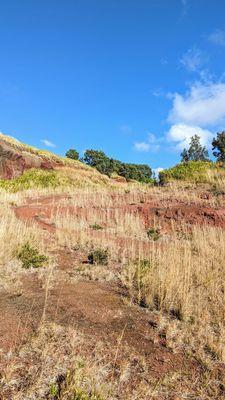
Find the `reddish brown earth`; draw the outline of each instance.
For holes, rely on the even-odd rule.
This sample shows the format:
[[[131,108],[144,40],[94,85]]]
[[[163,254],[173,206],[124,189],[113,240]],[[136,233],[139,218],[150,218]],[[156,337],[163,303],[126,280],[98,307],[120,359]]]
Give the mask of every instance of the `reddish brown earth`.
[[[140,356],[146,357],[154,377],[159,377],[174,369],[178,371],[182,368],[194,368],[197,364],[188,360],[181,354],[174,354],[166,347],[166,343],[155,331],[151,315],[134,306],[126,305],[123,299],[125,295],[119,289],[110,285],[91,282],[80,282],[75,284],[63,283],[48,292],[47,305],[45,301],[45,291],[41,288],[37,279],[32,276],[32,282],[27,277],[23,282],[23,294],[18,297],[12,297],[5,295],[0,297],[1,310],[5,313],[1,316],[2,322],[0,330],[1,340],[1,347],[6,351],[12,350],[26,340],[28,335],[38,327],[44,314],[45,320],[58,323],[67,326],[73,326],[87,336],[94,342],[100,341],[109,345],[115,350],[118,339],[122,336],[123,344],[129,347],[131,352]],[[120,355],[123,359],[123,350]]]
[[[27,151],[22,150],[14,145],[4,140],[1,136],[0,141],[0,179],[10,179],[15,178],[23,174],[24,171],[33,168],[39,168],[43,169],[50,170],[54,168],[60,164],[60,163],[49,159],[43,156]]]
[[[111,212],[113,220],[115,213],[115,209],[123,213],[128,212],[139,216],[143,221],[146,228],[153,226],[160,226],[162,232],[169,232],[172,226],[179,230],[183,225],[204,225],[215,226],[225,228],[225,207],[213,207],[205,205],[190,203],[186,203],[182,201],[167,201],[167,204],[162,207],[159,201],[153,200],[151,202],[135,204],[117,205],[107,207],[107,212]],[[62,215],[67,214],[80,218],[85,218],[88,207],[80,206],[66,205],[60,204],[60,200],[68,199],[68,196],[47,196],[39,199],[27,199],[27,204],[15,208],[15,212],[18,218],[24,221],[34,221],[42,227],[50,231],[54,231],[56,227],[49,222],[59,210]],[[98,206],[94,206],[93,211],[98,213],[99,218],[104,214],[105,210]]]
[[[65,248],[58,253],[57,264],[53,274],[61,273],[61,278],[46,290],[43,286],[43,281],[36,272],[24,274],[22,278],[22,287],[19,295],[13,295],[5,292],[0,294],[0,347],[4,350],[0,355],[0,365],[3,371],[7,363],[4,352],[14,351],[29,339],[31,333],[35,332],[43,319],[66,326],[73,326],[89,338],[90,343],[102,342],[114,355],[118,348],[118,340],[121,342],[117,357],[121,363],[127,356],[123,349],[128,348],[131,353],[144,357],[153,377],[160,378],[169,372],[180,371],[192,371],[193,376],[199,373],[200,367],[196,361],[191,360],[181,353],[175,354],[168,347],[162,332],[157,329],[157,321],[155,315],[137,306],[128,304],[128,297],[123,289],[111,283],[104,283],[87,281],[71,282],[66,278],[74,269],[76,253]],[[181,202],[168,203],[164,209],[156,200],[147,203],[133,204],[126,206],[119,206],[120,210],[140,215],[146,227],[151,226],[155,220],[159,220],[162,232],[169,232],[172,222],[178,229],[184,223],[225,227],[225,209],[221,207],[215,208]],[[49,232],[49,238],[53,237],[57,227],[51,222],[55,212],[60,208],[60,212],[83,217],[85,213],[85,207],[66,206],[62,203],[69,196],[48,196],[35,199],[27,199],[26,204],[13,208],[18,219],[28,223],[32,222],[37,223],[39,227]],[[101,231],[93,234],[102,235]]]

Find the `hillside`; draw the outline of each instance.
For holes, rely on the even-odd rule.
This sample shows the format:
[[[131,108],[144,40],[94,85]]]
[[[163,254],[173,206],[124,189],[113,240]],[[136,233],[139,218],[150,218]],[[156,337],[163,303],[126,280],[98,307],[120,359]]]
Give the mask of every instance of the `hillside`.
[[[71,186],[82,187],[105,187],[116,186],[117,179],[111,180],[105,175],[100,174],[96,169],[91,168],[83,163],[65,157],[61,157],[47,151],[40,150],[22,143],[15,139],[6,135],[0,134],[0,186],[10,191],[14,191],[36,187],[44,188],[49,187],[55,188],[60,187],[60,191],[63,186],[67,188]],[[123,182],[121,179],[117,181]]]
[[[204,179],[197,179],[196,164],[194,173],[182,175],[179,169],[164,172],[163,186],[155,186],[114,180],[83,164],[34,149],[2,135],[0,139],[1,160],[0,201],[0,305],[2,311],[0,317],[0,399],[31,400],[134,400],[223,399],[225,395],[225,354],[224,350],[225,304],[225,183],[223,167],[205,163]]]

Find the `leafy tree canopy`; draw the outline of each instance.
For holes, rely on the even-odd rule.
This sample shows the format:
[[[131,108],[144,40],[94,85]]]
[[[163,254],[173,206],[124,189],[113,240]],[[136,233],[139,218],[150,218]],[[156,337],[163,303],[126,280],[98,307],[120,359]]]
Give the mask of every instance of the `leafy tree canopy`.
[[[220,161],[225,162],[225,131],[220,132],[222,133],[217,133],[217,137],[213,139],[212,143],[213,149],[212,147],[213,153],[213,154],[217,159],[217,161]]]
[[[132,179],[141,182],[145,182],[147,183],[152,181],[151,176],[152,176],[152,172],[151,168],[147,165],[131,164],[121,162],[121,161],[110,158],[102,151],[92,150],[86,150],[84,155],[83,162],[91,166],[96,168],[99,172],[110,176],[114,173],[124,177],[128,180]]]
[[[205,146],[202,146],[200,142],[200,137],[197,135],[195,135],[191,137],[189,148],[187,150],[186,148],[182,151],[181,156],[181,162],[198,161],[208,161],[209,159],[209,155],[207,150]]]
[[[73,149],[69,149],[66,153],[66,157],[74,160],[78,160],[79,158],[79,154],[77,150]]]

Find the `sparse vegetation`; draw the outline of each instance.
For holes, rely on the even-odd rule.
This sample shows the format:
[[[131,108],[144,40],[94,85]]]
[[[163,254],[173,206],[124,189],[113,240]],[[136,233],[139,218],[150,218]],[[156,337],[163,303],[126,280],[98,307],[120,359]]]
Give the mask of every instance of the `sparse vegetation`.
[[[88,260],[89,264],[106,265],[108,265],[109,257],[109,253],[108,249],[98,248],[94,249],[88,254]]]
[[[54,171],[31,170],[11,181],[0,181],[0,246],[1,354],[4,366],[0,381],[0,397],[21,399],[75,400],[108,400],[112,398],[131,400],[148,399],[191,398],[205,400],[214,399],[223,400],[225,391],[223,367],[225,360],[224,345],[225,323],[224,310],[225,276],[224,267],[225,251],[224,210],[225,176],[223,164],[203,161],[188,161],[161,173],[162,186],[127,184],[113,187],[109,178],[83,165],[79,170],[67,168]],[[160,232],[165,233],[165,240],[159,240]],[[29,373],[24,374],[29,364]]]
[[[79,362],[76,370],[67,372],[67,374],[64,380],[58,388],[54,384],[54,391],[56,394],[51,396],[50,400],[65,400],[65,398],[73,400],[105,400],[97,388],[92,385],[92,387],[88,386],[85,382],[87,378],[85,375],[85,371],[83,366],[79,366]]]
[[[96,223],[95,223],[91,225],[90,224],[90,228],[94,230],[101,230],[104,228],[102,226]]]
[[[154,228],[150,228],[147,230],[147,234],[148,238],[154,241],[157,241],[160,237],[160,233],[159,229],[152,227]]]
[[[26,269],[33,268],[40,268],[46,265],[48,261],[48,257],[46,255],[40,254],[40,253],[38,249],[39,248],[33,247],[28,241],[21,246],[17,249],[16,254],[17,258],[21,261],[22,265],[22,267]]]
[[[147,306],[146,300],[148,292],[149,280],[149,275],[151,271],[152,267],[151,261],[148,259],[142,259],[140,260],[136,260],[132,262],[127,264],[125,268],[125,274],[122,275],[122,280],[127,286],[129,290],[132,301],[133,300],[142,306]]]

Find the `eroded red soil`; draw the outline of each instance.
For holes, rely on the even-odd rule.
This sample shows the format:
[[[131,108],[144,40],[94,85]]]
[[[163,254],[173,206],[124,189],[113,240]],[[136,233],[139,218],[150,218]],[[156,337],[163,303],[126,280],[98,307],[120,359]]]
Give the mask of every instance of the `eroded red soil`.
[[[111,213],[111,219],[114,218],[116,210],[122,213],[129,213],[140,216],[143,221],[146,228],[153,226],[160,226],[162,232],[169,232],[172,227],[179,230],[183,225],[202,225],[217,226],[225,229],[225,207],[213,207],[205,205],[186,203],[182,201],[168,201],[163,207],[159,201],[153,200],[151,202],[119,205],[115,203],[107,208],[107,213]],[[85,218],[87,211],[87,207],[83,206],[77,206],[60,204],[60,201],[67,199],[68,196],[48,196],[38,199],[29,199],[26,204],[15,208],[16,216],[24,221],[35,221],[42,227],[50,231],[55,231],[55,226],[50,221],[55,214],[59,212],[63,215],[68,214],[72,217],[81,218]],[[97,213],[98,217],[104,216],[106,209],[96,206],[93,207],[93,213]]]
[[[0,357],[2,368],[7,364],[6,353],[14,350],[23,344],[38,327],[42,320],[54,322],[67,326],[73,326],[87,336],[90,343],[95,343],[100,341],[109,347],[114,355],[118,347],[118,340],[121,340],[118,358],[122,362],[126,355],[123,351],[124,346],[129,347],[130,352],[144,358],[150,369],[152,376],[158,378],[170,372],[185,370],[193,371],[193,375],[198,373],[199,367],[197,363],[189,359],[183,354],[174,354],[167,346],[166,340],[157,329],[157,321],[152,313],[130,304],[125,291],[113,284],[87,281],[72,282],[67,279],[69,272],[74,270],[75,253],[65,248],[59,253],[56,266],[53,274],[61,271],[60,280],[56,281],[48,286],[48,282],[39,277],[38,272],[27,273],[22,276],[22,287],[19,295],[13,295],[5,292],[0,294],[0,307],[2,311],[0,318],[0,346],[2,350]],[[225,209],[221,207],[215,208],[178,202],[174,204],[168,202],[167,206],[163,207],[153,199],[151,202],[135,204],[110,206],[112,210],[112,217],[116,207],[118,210],[140,215],[145,227],[151,226],[157,222],[162,232],[170,232],[172,225],[179,229],[184,224],[193,224],[225,227]],[[48,231],[51,238],[58,227],[53,223],[55,212],[68,213],[71,217],[85,218],[85,207],[73,206],[72,201],[69,206],[63,203],[69,196],[50,196],[36,199],[28,199],[25,205],[13,208],[18,219],[28,223],[36,223],[41,228]],[[102,232],[94,232],[95,235],[106,235]],[[105,211],[99,207],[98,211],[99,215]]]

